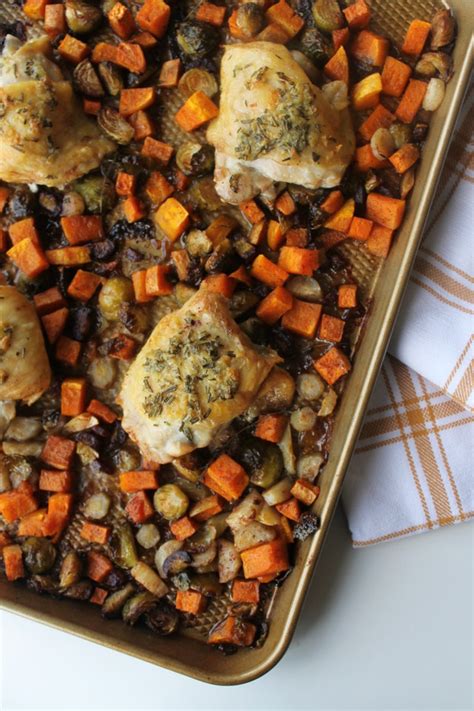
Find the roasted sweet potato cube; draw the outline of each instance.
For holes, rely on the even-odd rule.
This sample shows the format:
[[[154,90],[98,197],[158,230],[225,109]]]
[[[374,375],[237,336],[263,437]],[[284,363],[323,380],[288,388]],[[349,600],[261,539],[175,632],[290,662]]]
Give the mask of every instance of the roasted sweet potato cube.
[[[130,498],[126,505],[125,509],[128,516],[135,524],[140,524],[146,522],[154,513],[154,509],[147,495],[144,491],[139,491]]]
[[[41,457],[42,461],[56,469],[67,470],[71,468],[76,448],[76,443],[73,441],[57,435],[50,435],[47,439],[42,451]]]
[[[197,523],[187,516],[183,517],[170,523],[170,529],[173,534],[177,540],[184,540],[189,537],[196,533],[200,526]]]
[[[303,479],[297,479],[291,490],[291,494],[298,500],[307,506],[311,506],[318,497],[321,489],[307,480]]]
[[[103,525],[86,521],[83,525],[80,533],[81,537],[89,542],[104,545],[106,544],[110,537],[111,531],[110,527]]]
[[[286,312],[282,319],[281,323],[284,328],[303,337],[310,338],[314,338],[322,309],[322,305],[305,302],[294,298],[292,308]]]
[[[89,602],[94,604],[101,605],[103,604],[108,595],[108,591],[100,587],[96,587],[93,593],[89,599]]]
[[[158,488],[158,481],[157,472],[153,470],[143,470],[139,471],[129,471],[120,473],[119,478],[119,484],[121,491],[128,493],[134,493],[145,490],[154,490]]]
[[[192,590],[188,590],[186,591],[179,591],[177,592],[175,605],[176,609],[186,613],[196,615],[201,613],[205,610],[207,603],[206,597],[202,593]]]
[[[345,323],[342,319],[325,314],[322,314],[319,330],[319,335],[321,339],[335,343],[339,343],[342,339],[345,325]]]
[[[355,308],[357,305],[357,284],[345,284],[338,287],[338,308],[342,309],[351,308]]]
[[[208,641],[209,644],[221,645],[250,646],[255,638],[256,630],[256,626],[233,616],[229,616],[210,630]]]
[[[278,443],[282,438],[288,423],[288,418],[286,415],[279,413],[260,415],[255,431],[255,436],[273,443]]]
[[[70,471],[66,470],[46,470],[42,469],[40,474],[39,483],[39,490],[62,493],[67,493],[71,491],[72,487],[72,475]]]
[[[260,578],[269,575],[273,576],[282,571],[287,570],[289,566],[287,545],[285,541],[278,538],[274,540],[245,550],[241,553],[244,575],[246,579]]]
[[[350,371],[351,367],[351,363],[345,354],[336,347],[333,347],[321,357],[314,362],[314,367],[319,374],[329,385],[333,385],[338,380]]]
[[[254,604],[258,604],[260,597],[259,591],[260,583],[256,580],[249,580],[237,579],[233,581],[231,592],[231,598],[233,602],[240,602]]]
[[[89,578],[96,582],[103,582],[113,570],[113,566],[110,560],[104,555],[94,550],[88,552],[87,557],[87,574]]]
[[[276,505],[275,507],[277,511],[287,518],[296,522],[299,521],[301,514],[301,510],[297,499],[293,497],[286,501]]]
[[[232,501],[239,498],[249,483],[249,478],[242,466],[226,454],[222,454],[209,465],[204,477],[204,482],[211,490],[220,495],[228,501]]]

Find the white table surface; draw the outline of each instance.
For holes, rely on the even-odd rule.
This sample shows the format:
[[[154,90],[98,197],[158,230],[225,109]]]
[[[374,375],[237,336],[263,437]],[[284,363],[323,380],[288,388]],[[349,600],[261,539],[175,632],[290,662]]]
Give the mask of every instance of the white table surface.
[[[388,710],[465,711],[473,708],[473,620],[474,524],[468,523],[361,550],[352,550],[342,512],[337,513],[291,646],[280,664],[263,678],[241,687],[214,687],[188,679],[9,614],[0,613],[0,710],[26,709],[51,711],[81,709],[107,711],[150,709],[237,711],[241,709],[298,711],[307,709]]]

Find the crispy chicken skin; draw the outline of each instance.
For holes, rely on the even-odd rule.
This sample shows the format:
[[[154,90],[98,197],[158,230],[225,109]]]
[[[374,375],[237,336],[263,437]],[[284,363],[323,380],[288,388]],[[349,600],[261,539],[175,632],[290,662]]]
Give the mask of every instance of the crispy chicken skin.
[[[166,463],[196,449],[207,446],[221,429],[248,407],[274,364],[282,360],[274,351],[255,347],[231,317],[225,298],[203,287],[179,310],[164,317],[157,325],[125,377],[118,400],[123,409],[122,426],[136,443],[147,460],[158,463]]]
[[[221,92],[219,116],[210,124],[207,134],[208,141],[216,148],[215,182],[217,191],[223,200],[236,204],[272,189],[272,182],[289,182],[313,189],[321,187],[329,188],[339,184],[354,152],[355,140],[348,109],[337,110],[328,99],[327,94],[314,85],[285,46],[268,42],[253,42],[226,46],[221,67]]]
[[[22,46],[17,39],[9,37],[0,59],[0,180],[17,183],[36,183],[54,187],[61,187],[100,165],[102,158],[114,149],[114,144],[101,134],[96,124],[85,115],[74,93],[70,82],[64,80],[60,69],[48,58],[51,48],[47,37],[28,42]]]
[[[27,404],[31,404],[41,397],[50,384],[51,380],[51,371],[42,333],[38,318],[34,307],[28,299],[13,287],[0,285],[0,401],[22,400]]]

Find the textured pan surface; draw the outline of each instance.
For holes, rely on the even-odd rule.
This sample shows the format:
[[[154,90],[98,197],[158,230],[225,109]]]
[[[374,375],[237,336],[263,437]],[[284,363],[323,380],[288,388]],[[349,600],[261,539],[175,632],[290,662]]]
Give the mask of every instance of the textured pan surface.
[[[348,241],[340,248],[351,262],[353,273],[361,286],[364,298],[373,297],[372,312],[359,345],[354,367],[338,412],[329,461],[320,477],[321,495],[314,506],[322,521],[321,530],[298,548],[295,568],[278,592],[268,602],[270,631],[263,647],[257,650],[243,650],[234,656],[226,657],[202,643],[202,635],[224,612],[225,599],[214,601],[204,614],[190,622],[185,636],[161,639],[144,629],[129,629],[120,621],[103,621],[91,606],[64,600],[55,600],[0,581],[0,603],[10,610],[36,619],[146,660],[212,683],[229,684],[246,682],[268,671],[280,658],[289,644],[312,572],[319,555],[342,485],[344,475],[361,423],[364,411],[382,359],[406,283],[458,110],[469,76],[469,68],[472,63],[469,28],[473,0],[454,0],[451,4],[458,21],[459,33],[454,53],[455,74],[448,86],[444,103],[433,118],[407,215],[387,261],[383,266],[358,243]],[[410,21],[416,17],[429,20],[444,3],[432,0],[372,0],[370,4],[374,15],[372,27],[389,37],[396,44],[400,44]],[[183,140],[183,135],[165,115],[162,137],[175,145]],[[20,17],[17,4],[4,0],[0,7],[0,21],[11,21]],[[181,103],[178,93],[167,104],[167,115],[173,115]],[[67,534],[75,540],[80,521],[79,515]]]

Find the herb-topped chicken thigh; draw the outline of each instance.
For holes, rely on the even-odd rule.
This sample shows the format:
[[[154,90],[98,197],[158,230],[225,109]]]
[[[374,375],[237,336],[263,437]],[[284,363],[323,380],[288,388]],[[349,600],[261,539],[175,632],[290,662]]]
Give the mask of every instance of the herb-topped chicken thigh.
[[[115,149],[114,143],[102,135],[95,122],[85,115],[79,102],[75,96],[71,82],[64,79],[61,69],[50,59],[52,51],[48,38],[44,37],[22,44],[18,39],[8,36],[0,57],[0,180],[18,183],[36,183],[49,186],[61,187],[99,166],[103,157]]]
[[[328,188],[338,185],[354,153],[355,137],[347,108],[337,109],[331,102],[331,90],[316,88],[285,46],[267,42],[254,42],[245,44],[228,46],[225,51],[221,68],[221,95],[219,116],[210,126],[207,134],[208,140],[216,149],[215,179],[217,192],[226,202],[237,204],[258,194],[271,192],[275,182],[289,182],[313,189],[321,187]]]

